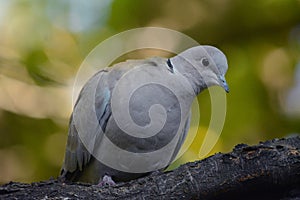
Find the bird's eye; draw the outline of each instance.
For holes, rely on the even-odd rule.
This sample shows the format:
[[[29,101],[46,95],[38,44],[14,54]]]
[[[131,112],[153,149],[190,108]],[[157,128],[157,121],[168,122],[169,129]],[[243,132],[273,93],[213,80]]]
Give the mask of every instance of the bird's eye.
[[[202,58],[201,62],[203,66],[207,67],[209,64],[209,60],[206,58]]]

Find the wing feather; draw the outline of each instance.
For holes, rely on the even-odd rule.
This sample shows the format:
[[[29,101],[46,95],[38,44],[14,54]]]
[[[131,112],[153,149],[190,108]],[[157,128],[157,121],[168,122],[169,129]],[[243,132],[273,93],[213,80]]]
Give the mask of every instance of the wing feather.
[[[74,107],[74,110],[72,114],[70,119],[68,137],[67,141],[65,157],[62,169],[61,174],[67,178],[67,179],[74,180],[78,179],[85,166],[89,164],[91,157],[91,155],[79,137],[77,127],[87,129],[87,134],[93,135],[92,130],[89,130],[89,123],[99,123],[105,127],[109,117],[110,117],[109,109],[106,109],[109,103],[110,99],[110,92],[107,83],[106,78],[104,75],[108,70],[102,70],[95,74],[86,84],[83,88]],[[97,85],[96,93],[94,97],[95,99],[95,108],[97,116],[101,116],[99,121],[93,121],[84,118],[96,113],[91,113],[91,111],[85,108],[89,106],[89,102],[86,98],[93,98],[92,93],[96,91],[94,91],[94,86]],[[79,118],[80,122],[79,124],[75,124],[74,115],[76,110],[80,110],[80,114]],[[99,130],[99,134],[103,134],[103,130],[101,133]],[[101,138],[101,136],[97,136],[97,138]]]

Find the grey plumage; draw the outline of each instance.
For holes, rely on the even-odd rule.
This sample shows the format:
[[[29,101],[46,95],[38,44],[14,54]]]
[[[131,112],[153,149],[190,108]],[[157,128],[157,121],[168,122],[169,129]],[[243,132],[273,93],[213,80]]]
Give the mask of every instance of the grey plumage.
[[[227,70],[227,61],[225,55],[215,47],[207,46],[198,46],[187,50],[169,59],[156,57],[143,60],[129,60],[104,69],[95,74],[85,85],[79,95],[70,119],[69,130],[64,163],[62,167],[61,176],[67,180],[94,183],[99,183],[105,175],[111,176],[114,181],[125,181],[137,178],[144,175],[153,170],[166,167],[176,156],[188,132],[190,119],[190,107],[194,97],[206,88],[213,85],[221,85],[228,93],[229,89],[224,76]],[[125,107],[129,107],[129,116],[135,124],[124,122],[126,127],[137,135],[128,135],[118,123],[117,119],[124,111]],[[128,166],[124,166],[130,157],[123,157],[123,150],[129,155],[141,156],[140,163],[134,159]],[[115,163],[116,167],[110,166],[99,159],[108,156],[111,163]],[[110,142],[117,146],[119,150],[110,155]],[[157,153],[161,149],[167,146],[174,142],[173,148]],[[137,85],[136,90],[129,94],[126,88],[133,88]],[[145,162],[149,169],[139,169]],[[158,107],[151,107],[154,105],[160,105],[164,108],[164,112]],[[118,101],[111,101],[114,95],[118,96]],[[130,95],[129,103],[126,105],[126,96]],[[124,171],[119,169],[117,165],[124,167]],[[156,156],[147,157],[149,152]],[[165,116],[165,121],[160,120],[161,116]],[[153,136],[151,131],[158,129]],[[132,172],[133,167],[138,170]],[[126,122],[126,118],[121,118]]]

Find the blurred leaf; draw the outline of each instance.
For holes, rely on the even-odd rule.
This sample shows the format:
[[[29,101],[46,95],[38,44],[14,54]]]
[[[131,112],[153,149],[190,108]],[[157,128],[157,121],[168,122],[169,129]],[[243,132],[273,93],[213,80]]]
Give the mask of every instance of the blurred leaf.
[[[45,54],[43,50],[39,49],[35,49],[35,50],[30,51],[25,58],[24,63],[27,69],[28,73],[33,79],[37,85],[41,85],[41,86],[53,84],[58,84],[55,80],[51,79],[51,77],[45,73],[43,69],[47,63],[48,62],[49,62],[47,55]]]

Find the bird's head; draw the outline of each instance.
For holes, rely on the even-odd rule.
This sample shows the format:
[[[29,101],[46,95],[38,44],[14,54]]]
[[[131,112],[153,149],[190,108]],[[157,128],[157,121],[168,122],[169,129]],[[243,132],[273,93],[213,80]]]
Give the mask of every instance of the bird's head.
[[[186,50],[176,56],[183,58],[187,62],[188,62],[190,66],[194,67],[200,75],[207,87],[215,85],[221,86],[227,92],[229,92],[229,88],[227,83],[225,79],[225,75],[227,71],[228,67],[226,56],[220,50],[215,47],[211,46],[197,46]]]

